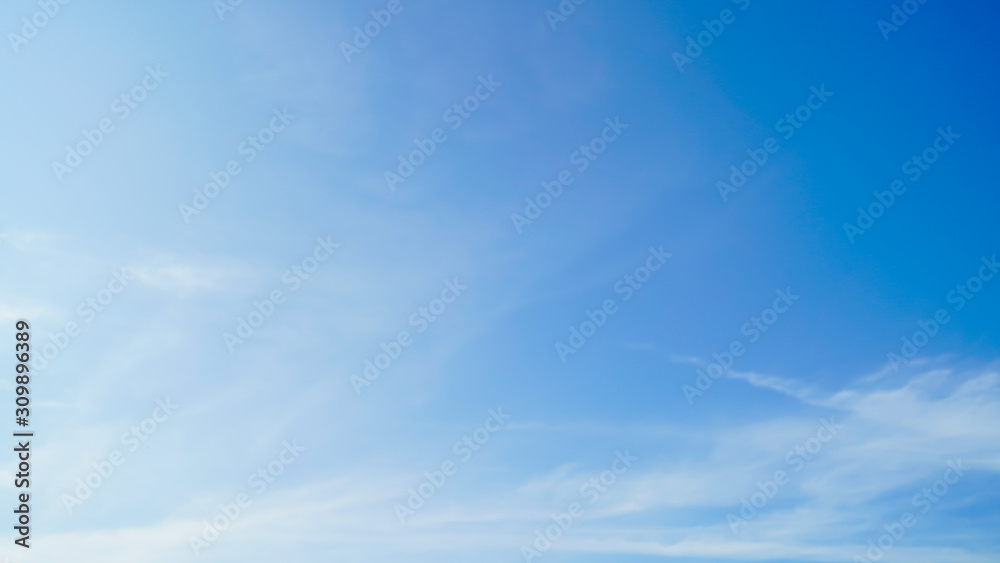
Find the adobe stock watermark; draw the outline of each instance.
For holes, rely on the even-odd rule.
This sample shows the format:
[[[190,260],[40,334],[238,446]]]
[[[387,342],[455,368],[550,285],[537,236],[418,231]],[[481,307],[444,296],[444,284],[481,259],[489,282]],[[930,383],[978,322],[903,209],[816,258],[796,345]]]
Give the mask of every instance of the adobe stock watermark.
[[[820,420],[820,426],[812,437],[808,438],[802,445],[798,445],[786,453],[785,460],[787,470],[779,470],[774,472],[772,479],[756,483],[757,490],[747,497],[740,498],[741,507],[737,514],[727,513],[726,518],[733,534],[737,533],[759,514],[778,493],[784,487],[791,482],[793,476],[798,473],[805,467],[806,463],[813,460],[820,452],[825,444],[833,440],[845,425],[835,423],[835,418],[831,417],[830,421],[824,418]]]
[[[706,370],[696,369],[697,375],[693,385],[685,384],[681,387],[689,406],[693,406],[695,397],[700,397],[713,386],[715,381],[730,371],[736,359],[745,354],[747,349],[742,340],[738,339],[731,342],[727,349],[721,353],[713,353],[714,362],[708,365]],[[800,295],[794,295],[790,287],[784,290],[775,290],[776,297],[771,307],[763,310],[759,316],[754,316],[741,326],[741,334],[748,337],[747,344],[755,344],[765,332],[776,323],[780,316],[785,313],[800,299]]]
[[[376,10],[370,12],[372,19],[363,25],[354,27],[355,34],[351,42],[341,42],[340,48],[347,62],[351,63],[353,57],[361,54],[381,32],[391,24],[394,16],[403,12],[405,6],[401,0],[390,0],[384,9]]]
[[[384,172],[384,178],[389,189],[394,192],[398,186],[414,175],[417,169],[425,163],[449,137],[444,128],[439,127],[432,130],[427,138],[413,140],[417,148],[408,154],[398,154],[398,164],[395,172],[388,170]],[[480,108],[482,103],[490,99],[502,83],[495,81],[492,74],[486,76],[480,75],[478,79],[478,84],[470,95],[466,96],[461,102],[457,102],[444,112],[442,118],[445,123],[450,124],[452,132],[460,129],[466,121]]]
[[[571,529],[575,522],[585,516],[585,506],[579,502],[574,502],[568,505],[565,512],[550,515],[552,523],[543,528],[535,529],[535,540],[530,544],[522,545],[521,554],[528,563],[548,552],[561,537]],[[632,466],[639,458],[628,454],[630,450],[626,449],[624,454],[619,451],[615,452],[615,458],[611,465],[611,469],[604,471],[597,476],[590,479],[580,488],[579,494],[586,499],[588,505],[593,505],[616,484],[621,477],[625,475]]]
[[[881,218],[895,203],[898,196],[902,196],[908,190],[908,186],[901,180],[897,179],[890,184],[888,191],[881,192],[877,191],[873,193],[875,200],[866,207],[859,207],[856,223],[844,223],[843,228],[850,243],[854,244],[857,237],[864,234],[873,227],[877,219]],[[916,184],[923,176],[940,158],[942,154],[948,151],[962,135],[955,134],[950,125],[946,131],[944,127],[937,130],[938,135],[930,146],[904,162],[901,168],[903,174],[907,175],[911,184]]]
[[[387,343],[383,341],[380,345],[382,351],[376,353],[372,360],[366,359],[361,378],[355,374],[351,375],[350,380],[356,394],[360,396],[365,388],[370,386],[382,376],[400,357],[405,349],[414,344],[413,335],[407,330],[403,330]],[[444,314],[448,307],[457,300],[468,287],[460,283],[457,277],[452,280],[446,280],[438,298],[434,298],[425,306],[420,307],[410,315],[408,319],[409,325],[416,328],[418,334],[426,331],[428,327]]]
[[[570,16],[574,15],[577,11],[579,6],[581,6],[588,0],[561,0],[554,10],[550,9],[545,11],[544,15],[552,31],[556,30],[558,25],[566,22]]]
[[[8,39],[12,49],[15,54],[19,53],[20,49],[37,36],[41,29],[45,28],[61,11],[61,6],[65,6],[69,4],[71,0],[40,0],[37,5],[40,9],[29,17],[22,17],[22,25],[20,29],[20,34],[13,32],[8,33]]]
[[[212,4],[219,21],[223,21],[228,14],[235,12],[237,8],[243,4],[244,0],[214,0]]]
[[[745,160],[738,166],[734,164],[730,166],[731,173],[728,184],[724,180],[716,182],[716,187],[724,203],[728,201],[731,194],[735,194],[754,176],[764,167],[769,160],[770,156],[780,151],[781,146],[776,138],[771,137],[764,141],[763,148],[755,149],[749,149],[745,152],[749,158]],[[811,93],[804,104],[800,106],[793,112],[787,114],[776,122],[775,131],[783,136],[786,141],[791,140],[800,129],[833,97],[835,93],[827,91],[824,83],[818,87],[810,86]]]
[[[876,563],[882,560],[906,534],[913,527],[918,523],[919,517],[911,511],[904,511],[897,520],[883,525],[885,532],[867,542],[868,548],[865,553],[865,557],[855,555],[852,559],[852,563]],[[931,486],[925,487],[911,498],[911,503],[914,508],[920,508],[920,515],[926,514],[950,492],[952,486],[958,483],[970,469],[959,460],[947,462],[948,467],[940,479],[936,480]]]
[[[193,216],[200,215],[220,193],[230,185],[231,181],[240,175],[243,171],[240,161],[235,159],[230,159],[221,171],[209,173],[210,182],[204,185],[202,189],[195,188],[191,205],[180,204],[179,209],[181,216],[185,223],[190,223]],[[255,134],[248,137],[236,147],[236,152],[243,157],[243,164],[249,164],[255,160],[297,116],[290,113],[286,107],[280,110],[274,108],[268,125],[262,128]]]
[[[57,180],[61,183],[66,175],[72,173],[82,165],[85,158],[92,154],[117,128],[111,118],[102,118],[95,129],[82,129],[83,139],[79,141],[73,146],[66,145],[66,155],[62,161],[52,161],[51,166]],[[138,84],[125,93],[115,98],[110,105],[110,111],[117,117],[119,122],[126,120],[147,98],[151,92],[157,89],[169,74],[156,65],[156,67],[147,66],[145,75]]]
[[[76,479],[76,488],[72,494],[63,494],[61,500],[68,514],[72,515],[74,510],[81,505],[114,474],[117,469],[124,464],[128,453],[136,452],[144,441],[145,443],[179,408],[168,398],[156,400],[156,406],[150,415],[123,433],[120,438],[121,444],[127,448],[126,452],[117,449],[110,452],[106,458],[92,463],[94,471],[81,478]]]
[[[569,355],[574,354],[579,350],[605,325],[609,318],[619,311],[619,307],[615,299],[609,298],[604,301],[596,311],[586,310],[584,314],[588,318],[577,327],[573,326],[569,327],[568,345],[558,340],[554,345],[555,350],[564,365]],[[634,269],[632,273],[628,274],[616,281],[613,287],[616,294],[623,296],[622,301],[627,303],[652,277],[653,273],[658,272],[673,254],[663,252],[663,244],[658,249],[651,246],[648,255],[643,264]]]
[[[554,201],[562,195],[564,189],[572,184],[575,180],[573,173],[570,169],[564,169],[557,174],[556,179],[542,182],[543,189],[537,192],[536,196],[525,198],[524,214],[512,213],[510,217],[514,227],[519,235],[523,233],[525,227],[531,224],[541,216],[545,209],[551,206]],[[569,156],[570,163],[576,166],[577,173],[584,173],[612,144],[618,140],[629,125],[622,123],[620,117],[616,116],[613,120],[609,118],[604,119],[606,125],[600,134],[581,146]]]
[[[882,19],[878,20],[877,25],[885,40],[888,41],[891,33],[897,32],[909,21],[910,17],[916,14],[919,10],[929,0],[905,0],[899,5],[893,4],[891,13],[888,20]]]
[[[946,325],[951,321],[951,316],[947,309],[939,308],[931,319],[918,321],[918,330],[909,337],[903,337],[901,346],[898,353],[890,351],[887,355],[887,359],[894,372],[898,372],[899,368],[908,364],[939,332]],[[993,254],[992,258],[982,257],[980,266],[976,274],[958,285],[945,296],[947,303],[951,304],[954,312],[958,312],[964,309],[984,288],[986,283],[994,279],[1000,270],[1000,264],[997,260],[997,256]]]
[[[686,56],[676,50],[673,54],[673,59],[680,73],[684,73],[684,65],[690,64],[704,53],[704,49],[710,47],[724,32],[727,26],[736,22],[736,13],[727,8],[720,12],[718,19],[712,20],[703,20],[702,24],[706,30],[700,32],[695,36],[687,36]],[[750,5],[750,0],[730,0],[739,6],[740,11],[745,11]]]
[[[203,528],[200,535],[189,535],[189,544],[195,556],[200,556],[202,551],[209,547],[219,539],[221,535],[239,520],[245,510],[252,505],[251,493],[245,491],[236,495],[233,502],[226,504],[219,504],[217,513],[209,520],[202,521]],[[248,486],[252,488],[255,496],[260,496],[284,473],[287,467],[293,464],[306,449],[298,444],[296,439],[290,443],[286,441],[282,442],[283,449],[267,464],[248,476],[246,481]]]
[[[285,303],[287,299],[284,292],[278,288],[274,288],[263,301],[254,301],[252,310],[244,317],[237,317],[236,322],[235,335],[229,332],[223,333],[222,337],[231,355],[235,353],[236,347],[243,344],[254,335],[256,331],[271,317],[279,306]],[[283,273],[280,280],[289,287],[289,292],[294,293],[298,291],[305,280],[309,279],[319,269],[320,265],[330,259],[334,251],[340,247],[339,243],[333,243],[331,235],[325,238],[319,237],[312,253]]]
[[[405,524],[407,519],[415,515],[435,495],[437,491],[443,488],[450,478],[457,474],[462,464],[466,463],[472,459],[473,455],[488,443],[492,435],[500,431],[512,416],[504,413],[502,407],[487,410],[489,415],[481,426],[455,443],[452,449],[453,454],[458,457],[458,462],[451,459],[446,460],[440,464],[440,469],[424,473],[425,480],[415,487],[408,489],[409,495],[405,503],[396,503],[393,508],[400,524]]]
[[[90,324],[115,301],[116,297],[125,291],[136,277],[134,273],[126,267],[112,272],[111,276],[105,287],[99,290],[92,296],[79,303],[76,309],[76,315],[81,318],[82,325],[73,320],[66,323],[62,330],[49,335],[49,341],[37,349],[31,360],[31,370],[38,372],[44,371],[49,364],[65,350],[74,339],[82,334],[82,329]]]

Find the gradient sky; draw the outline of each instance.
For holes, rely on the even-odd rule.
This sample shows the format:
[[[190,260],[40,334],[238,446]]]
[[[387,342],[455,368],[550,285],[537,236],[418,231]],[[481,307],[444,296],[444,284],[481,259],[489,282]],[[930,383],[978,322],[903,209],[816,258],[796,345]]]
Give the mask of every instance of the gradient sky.
[[[11,561],[133,563],[178,561],[517,562],[557,516],[578,502],[585,512],[534,562],[852,562],[908,510],[918,518],[882,561],[984,563],[997,561],[1000,454],[1000,279],[989,281],[959,311],[954,292],[1000,252],[997,213],[996,3],[928,1],[886,40],[877,22],[892,18],[893,2],[586,1],[553,28],[547,15],[560,1],[411,1],[349,62],[341,46],[390,2],[246,1],[220,17],[211,0],[130,3],[90,0],[67,3],[23,45],[0,47],[4,204],[0,210],[0,333],[12,344],[15,319],[29,319],[36,350],[63,348],[33,374],[33,547],[28,554],[8,541],[0,552]],[[725,202],[716,186],[772,137],[782,147]],[[406,181],[389,189],[384,176],[439,127],[448,136]],[[574,181],[520,234],[511,219],[566,169]],[[726,518],[780,470],[791,478],[735,533]],[[244,492],[250,501],[237,520],[196,556],[190,540]],[[907,190],[852,243],[843,228],[900,179]],[[411,344],[360,395],[352,382],[402,330]],[[77,168],[58,179],[52,167],[106,119],[115,127]],[[231,352],[224,337],[277,289],[283,294],[272,315]],[[735,19],[679,73],[674,56],[727,8]],[[616,313],[563,362],[556,348],[609,299]],[[736,340],[745,352],[690,403],[684,389]],[[188,222],[181,208],[232,160],[241,172]],[[396,508],[448,461],[457,471],[402,523]],[[915,182],[903,166],[950,128],[959,138]],[[71,512],[64,499],[116,451],[125,461]],[[941,309],[949,318],[906,364],[893,366],[891,356]],[[809,101],[814,87],[833,95],[787,140],[778,121]],[[584,171],[574,153],[604,132],[608,118],[628,126]],[[133,450],[122,438],[168,399],[178,408]],[[959,459],[968,469],[924,514],[915,501]],[[248,477],[272,463],[292,441],[304,448],[261,493]],[[774,304],[779,290],[799,297],[757,340],[746,326]],[[19,35],[40,4],[18,0],[3,9],[0,30]],[[647,262],[651,247],[671,255],[628,300],[622,282]],[[249,162],[245,142],[284,110],[288,124]],[[453,109],[490,77],[499,84],[456,129]],[[627,453],[634,461],[603,494],[584,487]],[[142,84],[150,69],[160,69],[155,88],[126,114],[115,100]],[[85,303],[101,299],[123,268],[132,280],[100,313]],[[466,287],[439,315],[419,316],[455,281]],[[491,417],[503,413],[477,451],[460,444]],[[14,506],[13,455],[1,461],[5,506]],[[310,262],[319,239],[340,245],[324,261]],[[810,461],[790,451],[820,444]],[[13,376],[0,380],[9,399]]]

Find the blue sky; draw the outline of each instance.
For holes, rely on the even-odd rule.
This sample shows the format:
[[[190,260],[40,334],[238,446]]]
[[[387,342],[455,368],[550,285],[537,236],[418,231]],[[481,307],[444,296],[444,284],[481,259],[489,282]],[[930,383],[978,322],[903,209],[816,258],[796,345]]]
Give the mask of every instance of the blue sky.
[[[995,4],[928,1],[885,38],[878,21],[893,21],[893,2],[583,2],[560,22],[558,1],[245,2],[223,13],[209,0],[132,5],[96,0],[63,4],[32,37],[0,49],[6,127],[0,157],[7,181],[0,221],[0,317],[12,342],[14,320],[28,318],[42,363],[34,365],[33,549],[0,548],[11,561],[342,561],[763,562],[876,560],[867,553],[907,511],[916,521],[881,554],[884,561],[984,563],[996,560],[1000,458],[999,282],[989,265],[1000,250],[996,216]],[[573,179],[520,233],[514,219],[565,170]],[[385,173],[441,132],[445,136],[402,183],[388,186]],[[398,12],[360,52],[345,56],[343,44],[389,6]],[[20,35],[41,4],[20,0],[3,10],[0,29]],[[717,19],[731,21],[679,72],[675,56]],[[750,157],[768,157],[737,191],[721,198],[718,186]],[[730,521],[778,472],[788,478],[742,525]],[[858,236],[844,231],[897,182],[891,205]],[[68,173],[55,172],[70,148],[101,136],[101,142]],[[612,311],[578,349],[569,340],[597,310]],[[195,196],[233,161],[238,170],[210,201]],[[95,487],[80,487],[117,452],[123,461]],[[696,379],[730,349],[738,354],[718,378]],[[798,111],[810,117],[787,139],[779,121]],[[903,344],[925,326],[933,334],[911,354]],[[10,504],[14,463],[3,460]],[[582,166],[580,148],[605,148]],[[366,380],[366,361],[389,366]],[[458,122],[454,105],[476,107]],[[226,530],[205,531],[221,514]]]

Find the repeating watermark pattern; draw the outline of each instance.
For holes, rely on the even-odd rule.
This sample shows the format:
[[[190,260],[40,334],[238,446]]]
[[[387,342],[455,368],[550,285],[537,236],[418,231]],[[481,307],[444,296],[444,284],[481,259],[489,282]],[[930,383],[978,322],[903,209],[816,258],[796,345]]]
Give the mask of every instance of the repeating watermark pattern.
[[[552,523],[543,528],[535,529],[535,538],[532,543],[521,547],[521,554],[528,563],[548,552],[561,537],[571,529],[575,522],[585,516],[585,506],[579,502],[570,503],[564,512],[550,515]],[[610,470],[605,470],[597,476],[590,479],[581,487],[579,492],[586,500],[588,505],[593,505],[616,484],[621,477],[625,475],[632,466],[639,458],[629,454],[627,448],[624,453],[617,451]]]
[[[909,21],[910,17],[916,14],[922,5],[926,4],[929,0],[905,0],[901,5],[893,4],[891,14],[888,20],[882,19],[878,20],[877,25],[885,40],[888,41],[891,33],[897,32]]]
[[[414,175],[417,169],[427,161],[449,137],[444,128],[439,127],[432,130],[427,138],[413,140],[417,148],[408,154],[398,154],[398,164],[395,172],[388,170],[384,172],[384,178],[389,189],[394,192],[398,186]],[[480,75],[473,93],[465,97],[461,102],[457,102],[444,112],[442,118],[446,124],[450,124],[450,128],[455,131],[462,127],[466,121],[480,108],[482,103],[490,99],[502,83],[495,81],[492,74],[485,76]]]
[[[208,520],[201,522],[203,527],[200,535],[189,535],[189,544],[195,556],[201,556],[203,550],[209,547],[219,539],[221,535],[239,520],[242,515],[252,504],[251,494],[245,491],[236,495],[233,502],[218,505],[218,510],[215,516]],[[267,464],[248,476],[246,483],[253,491],[256,496],[260,496],[285,472],[286,468],[295,462],[306,448],[298,444],[296,439],[290,443],[286,441],[282,443],[283,449]]]
[[[738,515],[731,512],[725,516],[733,534],[736,534],[758,515],[779,492],[783,488],[792,481],[792,477],[800,472],[806,464],[816,458],[825,444],[831,441],[845,425],[836,423],[832,416],[830,420],[823,418],[819,427],[813,436],[800,445],[787,452],[784,459],[788,470],[776,470],[771,479],[756,483],[757,490],[748,497],[740,497],[741,507],[738,511]]]
[[[877,191],[873,193],[875,200],[866,207],[858,207],[858,216],[855,223],[846,223],[842,226],[850,243],[854,244],[858,236],[864,234],[873,227],[877,219],[881,218],[895,203],[898,196],[902,196],[908,190],[908,186],[901,180],[896,179],[892,182],[888,191],[881,192]],[[915,154],[902,165],[901,169],[913,185],[918,182],[931,167],[939,160],[941,155],[949,150],[961,136],[953,132],[950,126],[946,130],[942,128],[937,129],[938,136],[933,143],[919,154]]]
[[[277,307],[285,303],[287,298],[281,288],[275,288],[261,301],[254,301],[252,310],[245,317],[241,316],[236,318],[235,335],[229,332],[223,333],[222,337],[231,355],[235,353],[236,347],[245,343],[275,312]],[[305,280],[309,279],[311,275],[318,271],[320,265],[330,259],[334,251],[340,247],[339,243],[333,242],[330,235],[325,238],[317,237],[317,244],[311,254],[282,274],[281,281],[289,287],[289,292],[294,293],[298,291]]]
[[[522,234],[526,226],[530,225],[541,216],[544,210],[551,206],[554,201],[562,195],[564,189],[571,185],[575,180],[573,172],[567,168],[558,173],[555,180],[542,182],[542,189],[533,197],[526,197],[524,214],[512,213],[510,218],[518,234]],[[570,155],[569,159],[571,164],[575,165],[577,173],[583,173],[606,151],[610,145],[618,140],[629,125],[621,122],[621,118],[617,116],[613,119],[609,118],[605,119],[606,126],[599,136],[594,137],[590,142],[582,145]]]
[[[745,152],[750,157],[738,165],[734,164],[730,166],[730,174],[728,184],[725,180],[717,181],[716,187],[723,202],[727,202],[731,194],[735,194],[754,176],[766,165],[772,155],[780,151],[781,146],[776,138],[772,137],[764,141],[763,148],[749,149]],[[776,122],[775,131],[782,136],[784,140],[791,140],[800,129],[833,97],[835,93],[827,91],[824,84],[818,87],[810,86],[811,93],[805,104],[801,105],[793,112],[787,114]]]
[[[373,39],[381,34],[383,30],[389,26],[393,20],[393,16],[403,13],[405,6],[401,0],[389,0],[385,9],[370,11],[372,19],[363,25],[354,27],[355,34],[351,42],[341,42],[340,47],[342,53],[348,63],[352,63],[352,58],[362,53],[371,43]]]
[[[51,166],[57,180],[61,183],[65,176],[79,168],[83,163],[85,158],[92,154],[115,130],[116,126],[111,118],[102,118],[95,129],[82,129],[83,138],[73,146],[66,145],[66,155],[62,161],[52,161]],[[169,74],[161,69],[160,64],[155,67],[147,66],[145,75],[139,83],[127,92],[115,98],[110,105],[110,111],[118,118],[119,122],[125,121],[148,97],[149,93],[157,89]]]
[[[372,360],[366,359],[362,377],[352,373],[350,380],[357,396],[360,396],[365,388],[370,386],[384,374],[402,354],[404,350],[414,344],[413,336],[407,329],[399,332],[395,339],[380,344],[381,352],[377,353]],[[420,307],[410,315],[408,319],[409,325],[416,328],[418,334],[422,333],[446,311],[449,305],[456,301],[468,287],[460,283],[457,277],[452,280],[446,280],[438,298],[434,298],[425,306]]]
[[[82,505],[98,489],[105,483],[126,460],[127,454],[134,452],[155,433],[179,408],[168,398],[156,400],[156,406],[149,417],[143,419],[139,424],[131,426],[127,431],[123,432],[120,438],[121,444],[127,448],[125,452],[117,449],[110,452],[106,458],[92,463],[94,471],[81,478],[76,479],[76,488],[72,494],[63,494],[61,500],[68,514],[72,515],[75,509]]]
[[[37,36],[41,29],[45,28],[61,11],[61,6],[65,6],[69,4],[71,0],[39,0],[38,5],[40,9],[34,13],[31,17],[23,17],[20,33],[11,32],[7,34],[12,49],[15,54],[19,53],[22,47]]]
[[[253,502],[273,486],[306,449],[293,440],[281,442],[281,450],[234,488],[219,496],[194,519],[186,539],[196,558],[244,519]],[[170,74],[156,64],[134,72],[140,81],[110,102],[110,111],[99,110],[80,132],[66,136],[65,155],[58,149],[46,158],[59,184],[79,168],[117,133],[120,124],[139,111]],[[788,495],[787,487],[846,428],[831,417],[779,459],[731,506],[725,518],[734,536],[745,530],[756,517]],[[512,418],[498,407],[488,409],[484,422],[457,440],[441,462],[401,487],[392,509],[401,526],[408,523],[437,496],[441,503],[445,488]],[[468,81],[474,89],[439,116],[430,113],[430,131],[404,147],[382,174],[390,192],[407,183],[503,86],[490,73]],[[638,459],[617,450],[609,467],[557,502],[566,508],[546,518],[542,511],[531,539],[526,528],[520,555],[529,563],[554,549],[561,538],[581,529],[580,520],[628,473]],[[119,440],[83,469],[72,485],[67,478],[60,501],[70,517],[122,469],[180,409],[168,398],[158,399],[150,414],[122,433]],[[572,152],[564,169],[528,190],[532,195],[500,212],[508,213],[516,234],[522,235],[630,128],[617,117],[604,119],[601,132]],[[748,185],[834,96],[824,85],[810,87],[807,99],[762,135],[767,138],[738,155],[715,186],[724,204]],[[602,290],[604,299],[596,309],[587,308],[568,326],[568,339],[552,344],[563,365],[599,333],[625,304],[645,288],[673,255],[650,246],[643,262]],[[313,251],[284,271],[263,299],[241,304],[235,326],[220,335],[230,354],[255,336],[284,303],[313,277],[341,244],[319,237]],[[950,126],[937,128],[935,141],[901,165],[902,176],[863,198],[856,219],[845,213],[843,231],[852,245],[875,225],[961,138]],[[445,281],[441,291],[406,318],[410,326],[372,348],[350,381],[358,396],[386,373],[427,329],[446,313],[468,288],[455,278]],[[866,546],[854,546],[854,563],[882,561],[949,492],[971,469],[958,460],[934,470],[931,483],[910,498],[912,507],[888,523],[877,519]],[[208,172],[209,182],[196,189],[190,202],[182,193],[175,202],[186,225],[202,214],[298,117],[275,107],[268,124],[229,151],[230,160]],[[801,299],[790,288],[775,290],[772,304],[739,326],[741,336],[710,358],[680,388],[690,406],[712,388],[715,381],[732,372],[735,362]],[[946,292],[946,305],[939,308],[886,357],[895,372],[914,359],[958,313],[971,304],[1000,270],[1000,261],[983,255],[974,275]],[[37,342],[30,364],[35,373],[44,371],[103,312],[108,310],[138,276],[126,268],[113,272],[106,286],[82,300],[62,328]],[[753,0],[722,0],[675,45],[671,58],[679,73],[696,64],[748,10]],[[338,48],[348,65],[359,59],[405,10],[412,0],[377,0],[378,8],[360,17],[352,32],[345,31]],[[32,43],[72,0],[30,0],[30,14],[11,24],[8,40],[15,57],[31,45],[37,54],[42,42]],[[886,42],[920,12],[928,0],[887,0],[898,2],[881,9],[876,26]],[[540,28],[540,11],[553,34],[584,8],[588,0],[547,0],[530,16]],[[208,4],[222,23],[244,5],[244,0],[206,0],[199,8],[208,20]],[[30,507],[23,503],[14,513],[25,519]],[[13,451],[28,452],[26,441]]]
[[[867,549],[864,557],[856,555],[852,558],[853,563],[876,563],[882,560],[906,534],[908,530],[914,527],[918,522],[919,516],[909,511],[904,511],[897,520],[883,525],[885,532],[867,542]],[[941,479],[936,480],[931,486],[925,487],[911,498],[912,507],[920,509],[919,515],[926,514],[950,492],[952,486],[958,483],[971,468],[963,465],[962,459],[946,462],[949,467],[944,473]]]
[[[555,10],[550,9],[545,11],[545,17],[552,31],[556,30],[558,25],[566,22],[570,16],[574,15],[577,11],[579,6],[581,6],[588,0],[561,0]]]
[[[710,47],[724,32],[727,26],[736,22],[736,12],[727,8],[721,11],[718,18],[714,20],[705,20],[701,23],[705,29],[694,36],[687,36],[686,56],[676,50],[673,54],[673,59],[679,72],[683,73],[685,64],[690,64],[704,53],[704,49]],[[739,6],[740,11],[744,11],[749,8],[751,0],[730,0]]]
[[[473,456],[489,442],[492,434],[500,431],[512,416],[504,413],[502,406],[495,409],[488,409],[489,415],[481,426],[455,443],[452,449],[453,454],[459,458],[457,462],[451,459],[446,460],[440,464],[440,469],[429,471],[424,473],[425,480],[415,487],[408,489],[409,495],[405,503],[396,503],[393,508],[396,516],[400,524],[405,524],[407,519],[413,516],[424,507],[429,500],[454,476],[458,473],[461,465],[471,460]]]
[[[609,318],[619,311],[619,307],[615,299],[609,298],[602,303],[601,307],[594,311],[586,310],[584,315],[588,318],[577,327],[573,326],[569,327],[568,345],[560,341],[554,342],[554,348],[562,363],[566,363],[568,355],[576,353],[605,325]],[[664,252],[662,244],[658,249],[654,247],[649,247],[649,254],[644,263],[629,274],[616,281],[613,287],[616,294],[623,296],[622,301],[627,302],[649,281],[654,273],[660,270],[672,254]]]
[[[219,194],[230,185],[231,181],[244,171],[239,160],[233,159],[228,161],[221,171],[209,173],[210,181],[201,189],[193,189],[194,195],[190,205],[180,204],[179,209],[181,216],[185,223],[190,223],[193,216],[200,215]],[[269,124],[262,128],[255,134],[249,136],[237,146],[236,152],[243,156],[243,164],[249,164],[257,158],[297,116],[290,113],[286,107],[280,110],[274,107]]]
[[[689,406],[693,406],[695,397],[700,397],[713,386],[715,381],[730,371],[736,359],[744,355],[747,349],[742,340],[738,339],[731,342],[729,346],[721,353],[713,353],[714,362],[710,364],[705,370],[698,369],[694,385],[685,384],[681,387]],[[800,299],[800,295],[793,295],[790,287],[785,290],[776,290],[776,298],[771,307],[763,310],[759,317],[755,315],[741,326],[741,334],[747,336],[749,345],[756,343],[777,321],[780,316],[785,313]]]
[[[890,365],[894,372],[898,372],[899,368],[906,365],[940,332],[941,328],[948,324],[952,318],[947,309],[942,308],[937,310],[931,319],[918,321],[918,330],[908,337],[902,337],[902,343],[898,352],[890,352],[886,355]],[[945,298],[947,303],[952,304],[954,313],[964,309],[984,288],[986,283],[995,278],[1000,269],[1000,264],[997,260],[997,256],[993,254],[992,258],[981,257],[981,265],[976,274],[947,293]]]
[[[76,309],[76,313],[82,321],[82,325],[74,321],[68,321],[63,330],[49,335],[49,343],[44,344],[31,360],[31,369],[37,372],[41,372],[68,347],[71,342],[82,334],[82,328],[89,325],[115,301],[116,297],[127,289],[131,281],[136,280],[136,274],[127,268],[113,272],[106,286],[90,297],[81,302]]]

